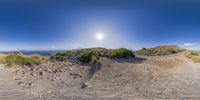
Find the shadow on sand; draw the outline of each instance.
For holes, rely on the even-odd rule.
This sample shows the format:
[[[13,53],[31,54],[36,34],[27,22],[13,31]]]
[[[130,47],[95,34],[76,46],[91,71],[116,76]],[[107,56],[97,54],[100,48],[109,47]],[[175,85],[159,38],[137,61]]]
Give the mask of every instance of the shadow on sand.
[[[146,60],[146,58],[136,57],[135,58],[123,59],[113,59],[116,61],[120,63],[132,63],[137,64],[141,63]]]
[[[88,79],[92,78],[92,77],[95,73],[96,72],[101,69],[102,65],[101,63],[97,63],[97,64],[90,66],[91,67],[89,71],[88,78]]]
[[[113,59],[113,60],[118,62],[121,63],[132,63],[137,64],[141,63],[146,60],[145,58],[137,57],[133,58],[125,59]],[[102,65],[101,63],[96,63],[98,64],[91,65],[90,68],[89,73],[87,79],[93,78],[92,77],[95,73],[96,72],[101,69]]]

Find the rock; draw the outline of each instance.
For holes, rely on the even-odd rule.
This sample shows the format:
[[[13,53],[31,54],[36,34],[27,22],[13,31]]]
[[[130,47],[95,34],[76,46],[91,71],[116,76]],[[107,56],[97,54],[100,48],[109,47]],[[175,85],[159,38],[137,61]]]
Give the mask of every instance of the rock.
[[[16,69],[16,73],[17,75],[20,70],[18,69]]]
[[[40,70],[39,75],[44,75],[44,73],[45,72],[41,71]]]
[[[25,85],[25,83],[20,81],[19,83],[18,81],[18,85]]]
[[[21,81],[17,83],[19,84],[17,85],[20,85],[24,87],[29,87],[33,86],[33,83],[26,83]]]
[[[56,79],[52,78],[51,81],[56,81]]]
[[[29,74],[32,76],[34,76],[34,73],[32,72]]]
[[[33,86],[33,83],[29,83],[24,86],[29,87]]]
[[[57,79],[57,76],[53,76],[51,79],[51,81],[57,81],[58,77]]]
[[[81,89],[89,88],[93,87],[88,83],[83,83],[81,87]]]
[[[33,86],[33,83],[29,83],[28,86]]]
[[[72,68],[70,67],[68,67],[68,71],[72,71]]]
[[[83,76],[77,73],[71,73],[68,75],[75,77],[83,78],[81,77]]]
[[[48,94],[52,93],[52,91],[47,91]]]
[[[59,69],[59,72],[63,72],[64,70],[63,69]]]
[[[24,76],[25,72],[25,71],[23,71],[22,73]]]
[[[53,71],[52,70],[48,70],[49,73],[53,73]]]
[[[15,77],[14,80],[21,80],[21,78],[19,77]]]
[[[48,81],[50,78],[51,77],[47,77]]]
[[[68,67],[69,65],[68,64],[64,64],[64,66]]]

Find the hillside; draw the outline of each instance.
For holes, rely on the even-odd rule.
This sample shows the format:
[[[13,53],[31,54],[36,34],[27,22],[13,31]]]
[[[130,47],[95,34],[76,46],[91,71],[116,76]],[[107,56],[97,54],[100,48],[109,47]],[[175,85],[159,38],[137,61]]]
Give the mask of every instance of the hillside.
[[[176,53],[176,54],[161,56],[140,56],[132,57],[128,59],[124,58],[117,58],[101,57],[98,62],[94,64],[88,63],[80,63],[66,57],[66,60],[61,61],[56,59],[46,58],[42,59],[39,65],[23,65],[23,67],[9,68],[2,64],[0,66],[0,87],[0,99],[5,100],[25,100],[29,99],[34,100],[90,100],[124,100],[141,99],[139,100],[148,99],[200,99],[199,92],[200,94],[200,63],[195,63],[184,54],[186,53]]]
[[[183,49],[175,45],[168,45],[164,46],[159,46],[152,48],[149,49],[145,48],[142,49],[136,52],[136,53],[140,55],[151,56],[159,56],[166,55],[177,54],[177,53],[185,51],[185,49]]]

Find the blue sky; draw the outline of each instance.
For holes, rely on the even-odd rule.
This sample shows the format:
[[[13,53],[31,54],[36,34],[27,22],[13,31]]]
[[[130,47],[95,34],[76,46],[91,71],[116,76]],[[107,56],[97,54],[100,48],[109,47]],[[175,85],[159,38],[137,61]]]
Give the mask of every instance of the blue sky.
[[[153,47],[159,45],[163,45],[174,44],[182,47],[200,50],[200,1],[196,0],[53,0],[49,1],[37,0],[32,1],[30,0],[0,0],[0,50],[39,50],[62,49],[72,49],[88,47],[98,47],[115,48],[124,47],[132,49],[139,49],[143,47]],[[95,34],[99,32],[104,33],[104,38],[100,41],[95,38]]]

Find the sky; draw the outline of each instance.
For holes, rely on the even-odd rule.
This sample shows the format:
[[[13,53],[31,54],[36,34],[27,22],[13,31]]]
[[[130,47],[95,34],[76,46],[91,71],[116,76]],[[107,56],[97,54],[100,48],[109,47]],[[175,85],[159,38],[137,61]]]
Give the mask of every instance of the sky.
[[[47,50],[72,49],[94,47],[117,48],[123,47],[136,50],[145,47],[147,48],[159,45],[177,45],[181,47],[197,50],[200,50],[200,1],[196,0],[0,0],[0,51],[11,50]],[[101,40],[96,37],[98,33],[104,36]]]

